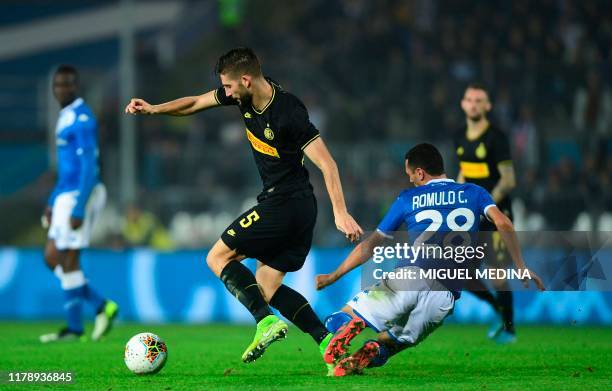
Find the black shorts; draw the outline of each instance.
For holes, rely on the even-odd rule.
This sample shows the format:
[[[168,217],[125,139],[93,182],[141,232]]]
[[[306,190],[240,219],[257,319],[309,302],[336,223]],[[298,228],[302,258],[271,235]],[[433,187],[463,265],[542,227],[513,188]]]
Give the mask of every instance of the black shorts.
[[[283,272],[292,272],[301,269],[310,250],[317,213],[317,206],[315,197],[311,194],[294,196],[272,197],[263,200],[258,204],[245,212],[229,225],[221,236],[222,241],[229,247],[238,253],[247,257],[256,259],[266,265]]]

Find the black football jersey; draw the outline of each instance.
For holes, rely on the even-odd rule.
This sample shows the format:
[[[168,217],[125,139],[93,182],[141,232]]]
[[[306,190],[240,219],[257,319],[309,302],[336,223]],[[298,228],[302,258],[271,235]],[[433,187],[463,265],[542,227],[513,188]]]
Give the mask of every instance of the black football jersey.
[[[304,166],[304,149],[320,136],[319,132],[310,121],[306,107],[296,96],[283,90],[277,83],[270,79],[266,78],[273,90],[272,97],[266,106],[260,111],[256,110],[249,101],[240,105],[236,99],[226,96],[223,86],[219,87],[215,92],[215,98],[220,105],[238,105],[245,124],[245,133],[250,144],[257,167],[263,183],[263,191],[262,195],[287,194],[297,191],[312,190],[307,169]]]
[[[500,178],[498,168],[498,164],[504,162],[511,161],[511,156],[508,138],[505,133],[493,125],[490,125],[480,137],[474,140],[468,140],[466,134],[468,129],[464,128],[455,136],[455,148],[457,156],[459,160],[460,168],[466,182],[474,183],[481,186],[490,192],[493,190]]]

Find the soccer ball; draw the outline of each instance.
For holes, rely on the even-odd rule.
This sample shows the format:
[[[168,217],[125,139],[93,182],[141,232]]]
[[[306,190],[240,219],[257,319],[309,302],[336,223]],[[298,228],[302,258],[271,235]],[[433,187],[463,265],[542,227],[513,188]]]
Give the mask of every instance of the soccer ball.
[[[151,333],[139,333],[131,338],[126,344],[124,356],[124,361],[129,370],[138,375],[147,374],[154,374],[158,372],[162,369],[166,362],[168,354],[166,343],[156,335]]]

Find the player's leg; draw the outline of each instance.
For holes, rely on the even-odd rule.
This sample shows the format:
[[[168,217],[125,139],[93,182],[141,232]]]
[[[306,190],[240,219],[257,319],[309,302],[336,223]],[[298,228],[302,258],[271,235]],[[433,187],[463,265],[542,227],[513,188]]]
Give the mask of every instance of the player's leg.
[[[369,340],[365,342],[361,348],[349,356],[342,359],[334,369],[334,376],[345,376],[353,374],[361,374],[365,368],[371,368],[383,366],[387,363],[390,357],[407,348],[408,345],[400,343],[386,331],[379,333],[376,340]]]
[[[64,307],[66,311],[66,317],[67,325],[63,327],[58,331],[40,335],[40,341],[44,343],[63,341],[78,340],[83,334],[83,328],[82,321],[80,317],[80,310],[81,306],[78,301],[72,302],[65,292],[65,302]],[[54,239],[50,238],[46,243],[44,255],[46,263],[60,282],[62,289],[66,292],[64,288],[65,284],[65,277],[63,269],[63,259],[66,253],[57,249]]]
[[[390,328],[379,333],[377,341],[368,341],[356,352],[350,356],[339,361],[334,371],[334,376],[343,376],[362,372],[364,368],[384,365],[389,357],[406,348],[416,346],[441,325],[446,317],[452,313],[455,300],[453,294],[447,290],[440,284],[434,281],[427,284],[432,290],[426,289],[416,286],[422,282],[415,282],[414,291],[395,291],[391,296],[388,292],[382,291],[385,295],[375,298],[381,308],[390,306],[390,311],[396,311],[392,316],[385,319],[398,319],[407,316],[406,324],[393,323]],[[370,313],[375,315],[379,308],[373,308]]]
[[[64,259],[64,274],[72,273],[72,277],[73,281],[78,281],[78,293],[83,301],[87,301],[94,309],[96,313],[93,330],[91,336],[93,340],[99,340],[110,331],[119,311],[117,303],[100,295],[87,279],[82,270],[80,264],[80,259],[81,249],[89,247],[91,234],[94,226],[98,219],[106,203],[106,190],[103,184],[98,184],[93,189],[87,204],[83,221],[82,226],[71,233],[72,238],[67,255]]]
[[[341,310],[331,314],[325,319],[325,326],[329,332],[334,334],[324,353],[324,361],[328,364],[335,364],[341,359],[348,356],[351,341],[367,327],[365,321],[357,315],[349,305],[345,305]]]
[[[68,326],[59,333],[49,334],[40,338],[46,342],[61,339],[68,339],[62,337],[82,336],[83,332],[82,310],[83,302],[88,301],[93,305],[97,312],[92,338],[96,340],[109,331],[118,312],[118,305],[112,301],[103,299],[87,282],[80,265],[80,249],[88,246],[92,227],[104,205],[106,197],[104,185],[97,185],[93,190],[87,205],[83,223],[79,229],[73,230],[70,224],[70,216],[76,202],[74,193],[63,193],[58,196],[53,207],[52,219],[49,231],[49,241],[45,253],[58,261],[54,269],[55,274],[60,280],[66,302],[65,306]]]
[[[275,341],[285,337],[288,330],[287,324],[273,314],[261,291],[253,273],[245,266],[241,262],[245,257],[227,246],[220,238],[209,252],[206,259],[209,267],[221,280],[232,295],[237,298],[252,315],[257,323],[256,335],[241,357],[244,362],[252,362],[261,356],[269,345]]]
[[[257,269],[256,278],[271,306],[277,309],[282,315],[293,323],[302,331],[310,335],[319,346],[325,339],[329,333],[312,308],[309,302],[298,292],[282,283],[284,277],[286,273],[275,269],[262,263]]]
[[[498,343],[505,344],[516,342],[516,333],[514,325],[513,294],[507,280],[501,279],[492,281],[493,286],[497,293],[498,311],[501,317],[501,321],[495,330],[491,330],[489,337],[493,339]],[[491,233],[491,237],[492,246],[491,257],[493,257],[493,261],[489,267],[506,269],[512,267],[510,258],[504,243],[501,239],[500,233],[496,231]]]

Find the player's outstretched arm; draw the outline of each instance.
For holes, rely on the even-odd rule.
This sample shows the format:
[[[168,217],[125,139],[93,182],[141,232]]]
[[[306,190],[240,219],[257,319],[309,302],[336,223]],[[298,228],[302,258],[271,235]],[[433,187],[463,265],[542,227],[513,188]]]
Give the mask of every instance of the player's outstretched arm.
[[[532,271],[527,268],[521,254],[520,248],[517,236],[512,223],[510,219],[495,206],[493,206],[487,209],[487,215],[494,224],[503,240],[517,269],[527,269],[531,277],[538,289],[545,290],[544,286],[540,278]],[[523,283],[526,287],[529,285],[529,280],[524,280]]]
[[[215,91],[213,90],[201,95],[185,97],[157,105],[153,105],[140,98],[132,98],[125,109],[125,113],[136,115],[139,114],[163,114],[177,116],[183,116],[190,115],[213,107],[220,106],[215,97]]]
[[[374,251],[374,248],[380,245],[385,241],[385,237],[378,232],[374,232],[363,241],[355,247],[342,263],[333,273],[318,275],[315,277],[316,289],[320,290],[333,283],[343,276],[370,259]]]
[[[363,230],[348,212],[346,206],[338,170],[337,166],[321,137],[319,137],[305,147],[304,152],[313,163],[322,171],[329,196],[332,204],[335,221],[338,230],[342,232],[352,242],[357,241],[363,234]]]

